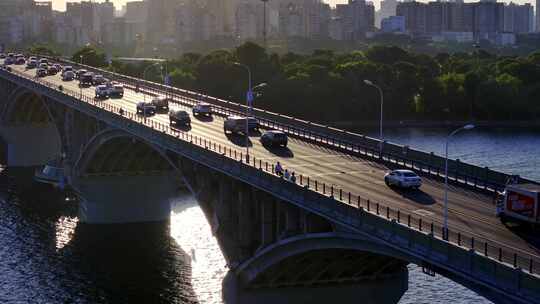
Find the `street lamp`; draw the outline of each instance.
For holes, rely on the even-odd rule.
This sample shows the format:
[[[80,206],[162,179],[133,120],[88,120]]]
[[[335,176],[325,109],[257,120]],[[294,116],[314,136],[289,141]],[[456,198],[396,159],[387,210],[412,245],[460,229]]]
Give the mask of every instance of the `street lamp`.
[[[147,71],[147,70],[159,64],[160,63],[155,63],[153,64],[152,64],[145,68],[145,70],[143,72],[143,80],[147,79],[146,78],[145,76]],[[145,95],[143,91],[143,99],[145,103],[146,100],[146,93]]]
[[[249,138],[248,117],[249,113],[248,111],[252,105],[253,96],[251,82],[251,72],[250,67],[246,65],[238,62],[234,62],[234,65],[237,66],[244,68],[248,73],[248,90],[246,96],[245,120],[245,133],[246,139],[245,143],[246,147],[246,162],[249,162]]]
[[[165,60],[161,63],[163,63],[160,67],[163,84],[167,86],[170,86],[170,79],[168,71],[168,65],[166,60]],[[166,88],[166,97],[170,97],[172,95],[170,92],[169,88]],[[163,70],[165,70],[165,74],[163,74]],[[163,67],[164,66],[166,67]]]
[[[444,224],[443,239],[447,240],[448,238],[448,144],[451,137],[457,133],[464,130],[470,130],[476,127],[472,124],[468,124],[466,125],[461,127],[455,130],[448,135],[446,139],[445,158],[445,185],[444,208]]]
[[[80,82],[80,78],[79,78],[79,82],[80,92],[81,100],[82,98],[82,86]],[[83,56],[82,54],[78,57],[80,57],[80,63],[82,67],[83,64]],[[83,76],[79,74],[79,77],[80,77]]]
[[[374,87],[378,89],[380,96],[380,118],[379,139],[379,154],[381,158],[382,156],[383,142],[383,102],[384,102],[382,89],[377,85],[372,82],[372,81],[365,79],[364,82],[366,85]]]

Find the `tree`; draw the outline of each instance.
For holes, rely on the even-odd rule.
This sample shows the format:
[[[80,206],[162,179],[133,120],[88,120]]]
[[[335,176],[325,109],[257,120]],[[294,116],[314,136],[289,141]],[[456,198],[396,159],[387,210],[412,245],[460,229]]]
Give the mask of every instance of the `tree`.
[[[38,55],[55,56],[60,56],[60,54],[56,51],[49,45],[39,44],[35,44],[28,48],[28,52],[32,54]]]
[[[406,51],[401,48],[393,46],[389,47],[385,46],[373,46],[368,49],[365,53],[366,57],[371,61],[382,64],[393,64],[400,61],[411,61],[410,55]]]
[[[264,48],[252,42],[246,42],[236,48],[235,52],[236,58],[237,56],[238,61],[251,67],[256,67],[261,65],[267,62],[268,57]]]
[[[91,46],[85,46],[74,53],[72,57],[72,61],[77,62],[81,62],[86,65],[97,67],[103,67],[107,66],[106,57],[105,53],[101,50]]]
[[[478,72],[474,71],[470,71],[465,74],[464,85],[465,94],[466,98],[469,102],[469,119],[475,118],[475,110],[476,98],[479,94],[478,93],[478,89],[482,81],[482,77]]]
[[[445,118],[461,119],[459,120],[466,119],[469,115],[470,105],[466,98],[465,91],[465,85],[466,77],[464,74],[450,73],[441,76],[439,79],[443,93],[442,100],[438,101],[442,108],[450,117]]]

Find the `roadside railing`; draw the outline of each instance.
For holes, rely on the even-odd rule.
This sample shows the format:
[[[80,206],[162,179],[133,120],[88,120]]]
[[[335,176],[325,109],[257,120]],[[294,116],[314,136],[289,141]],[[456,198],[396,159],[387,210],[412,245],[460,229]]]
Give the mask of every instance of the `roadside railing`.
[[[449,228],[447,240],[443,239],[443,229],[441,223],[432,220],[403,210],[392,208],[383,203],[370,200],[351,192],[346,192],[332,184],[328,184],[310,176],[299,174],[295,183],[282,179],[284,185],[294,184],[299,192],[308,190],[332,199],[337,203],[344,204],[349,207],[362,210],[370,214],[425,234],[426,236],[445,241],[455,246],[500,263],[504,263],[531,275],[538,276],[540,272],[540,256],[536,254],[531,254],[517,248],[513,248],[472,232],[453,227]],[[97,109],[103,110],[129,122],[134,122],[156,131],[162,136],[168,136],[197,146],[214,153],[217,158],[224,157],[237,163],[257,169],[260,174],[277,177],[274,171],[274,164],[251,156],[247,162],[243,152],[184,131],[172,128],[168,125],[153,120],[126,109],[120,114],[120,107],[104,103],[82,93],[66,89],[60,90],[57,85],[40,78],[32,78],[16,71],[10,72],[0,69],[0,75],[16,77],[16,80],[24,79],[29,87],[38,89],[43,86],[47,87],[53,94],[64,94],[77,100],[91,105]],[[371,150],[362,150],[366,153],[376,153]]]
[[[385,141],[383,145],[383,153],[379,154],[379,140],[374,138],[319,124],[256,108],[250,113],[259,120],[263,126],[284,131],[290,135],[322,145],[339,149],[346,153],[354,153],[358,156],[369,157],[373,160],[416,170],[423,174],[438,177],[444,177],[444,158],[433,153],[429,153]],[[160,95],[166,94],[179,100],[185,105],[192,106],[199,101],[204,101],[213,105],[221,115],[245,115],[245,105],[232,102],[190,91],[164,85],[132,77],[85,65],[81,65],[61,58],[62,62],[77,66],[81,66],[88,70],[97,72],[131,87],[137,87],[142,91],[153,94]],[[469,187],[489,192],[502,191],[511,176],[504,173],[492,170],[487,167],[480,167],[456,160],[449,159],[448,174],[450,181]],[[520,182],[539,184],[535,181],[520,178]]]

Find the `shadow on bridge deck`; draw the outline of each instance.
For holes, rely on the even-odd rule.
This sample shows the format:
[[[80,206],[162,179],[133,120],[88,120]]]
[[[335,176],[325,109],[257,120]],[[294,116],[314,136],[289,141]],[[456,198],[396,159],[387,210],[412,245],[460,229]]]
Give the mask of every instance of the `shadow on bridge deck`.
[[[392,190],[397,193],[401,196],[414,202],[423,205],[432,205],[436,203],[436,200],[429,194],[425,192],[424,192],[420,189],[416,190],[410,189],[402,189],[394,187],[391,187]]]

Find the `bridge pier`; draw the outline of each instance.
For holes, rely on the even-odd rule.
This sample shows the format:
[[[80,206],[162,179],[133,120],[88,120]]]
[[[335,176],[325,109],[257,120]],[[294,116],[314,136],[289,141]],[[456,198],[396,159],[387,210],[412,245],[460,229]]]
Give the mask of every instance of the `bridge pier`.
[[[168,174],[140,176],[97,176],[83,177],[76,181],[75,188],[80,195],[79,212],[79,218],[82,223],[93,224],[102,224],[167,221],[170,217],[171,207],[171,201],[178,193],[179,185],[174,183],[175,179],[172,173]]]
[[[259,201],[259,206],[261,221],[261,244],[259,249],[274,243],[276,239],[275,235],[276,227],[275,214],[274,216],[275,210],[275,206],[272,200],[263,199]]]
[[[388,275],[371,278],[352,283],[335,282],[337,284],[317,284],[313,286],[302,286],[302,285],[287,287],[265,288],[246,288],[242,285],[241,281],[234,272],[229,272],[223,282],[223,299],[225,304],[245,304],[249,303],[268,304],[278,303],[285,304],[301,303],[320,304],[336,303],[345,304],[391,304],[398,303],[401,298],[408,288],[408,269],[404,266],[401,271]]]
[[[7,150],[6,157],[7,167],[32,167],[44,165],[48,161],[61,155],[61,144],[59,135],[55,125],[52,123],[46,123],[44,124],[37,124],[10,126],[4,126],[0,127],[0,135],[3,139],[6,145]]]
[[[284,238],[298,234],[300,230],[300,212],[298,208],[295,208],[287,204],[285,207],[285,228],[280,238]]]

